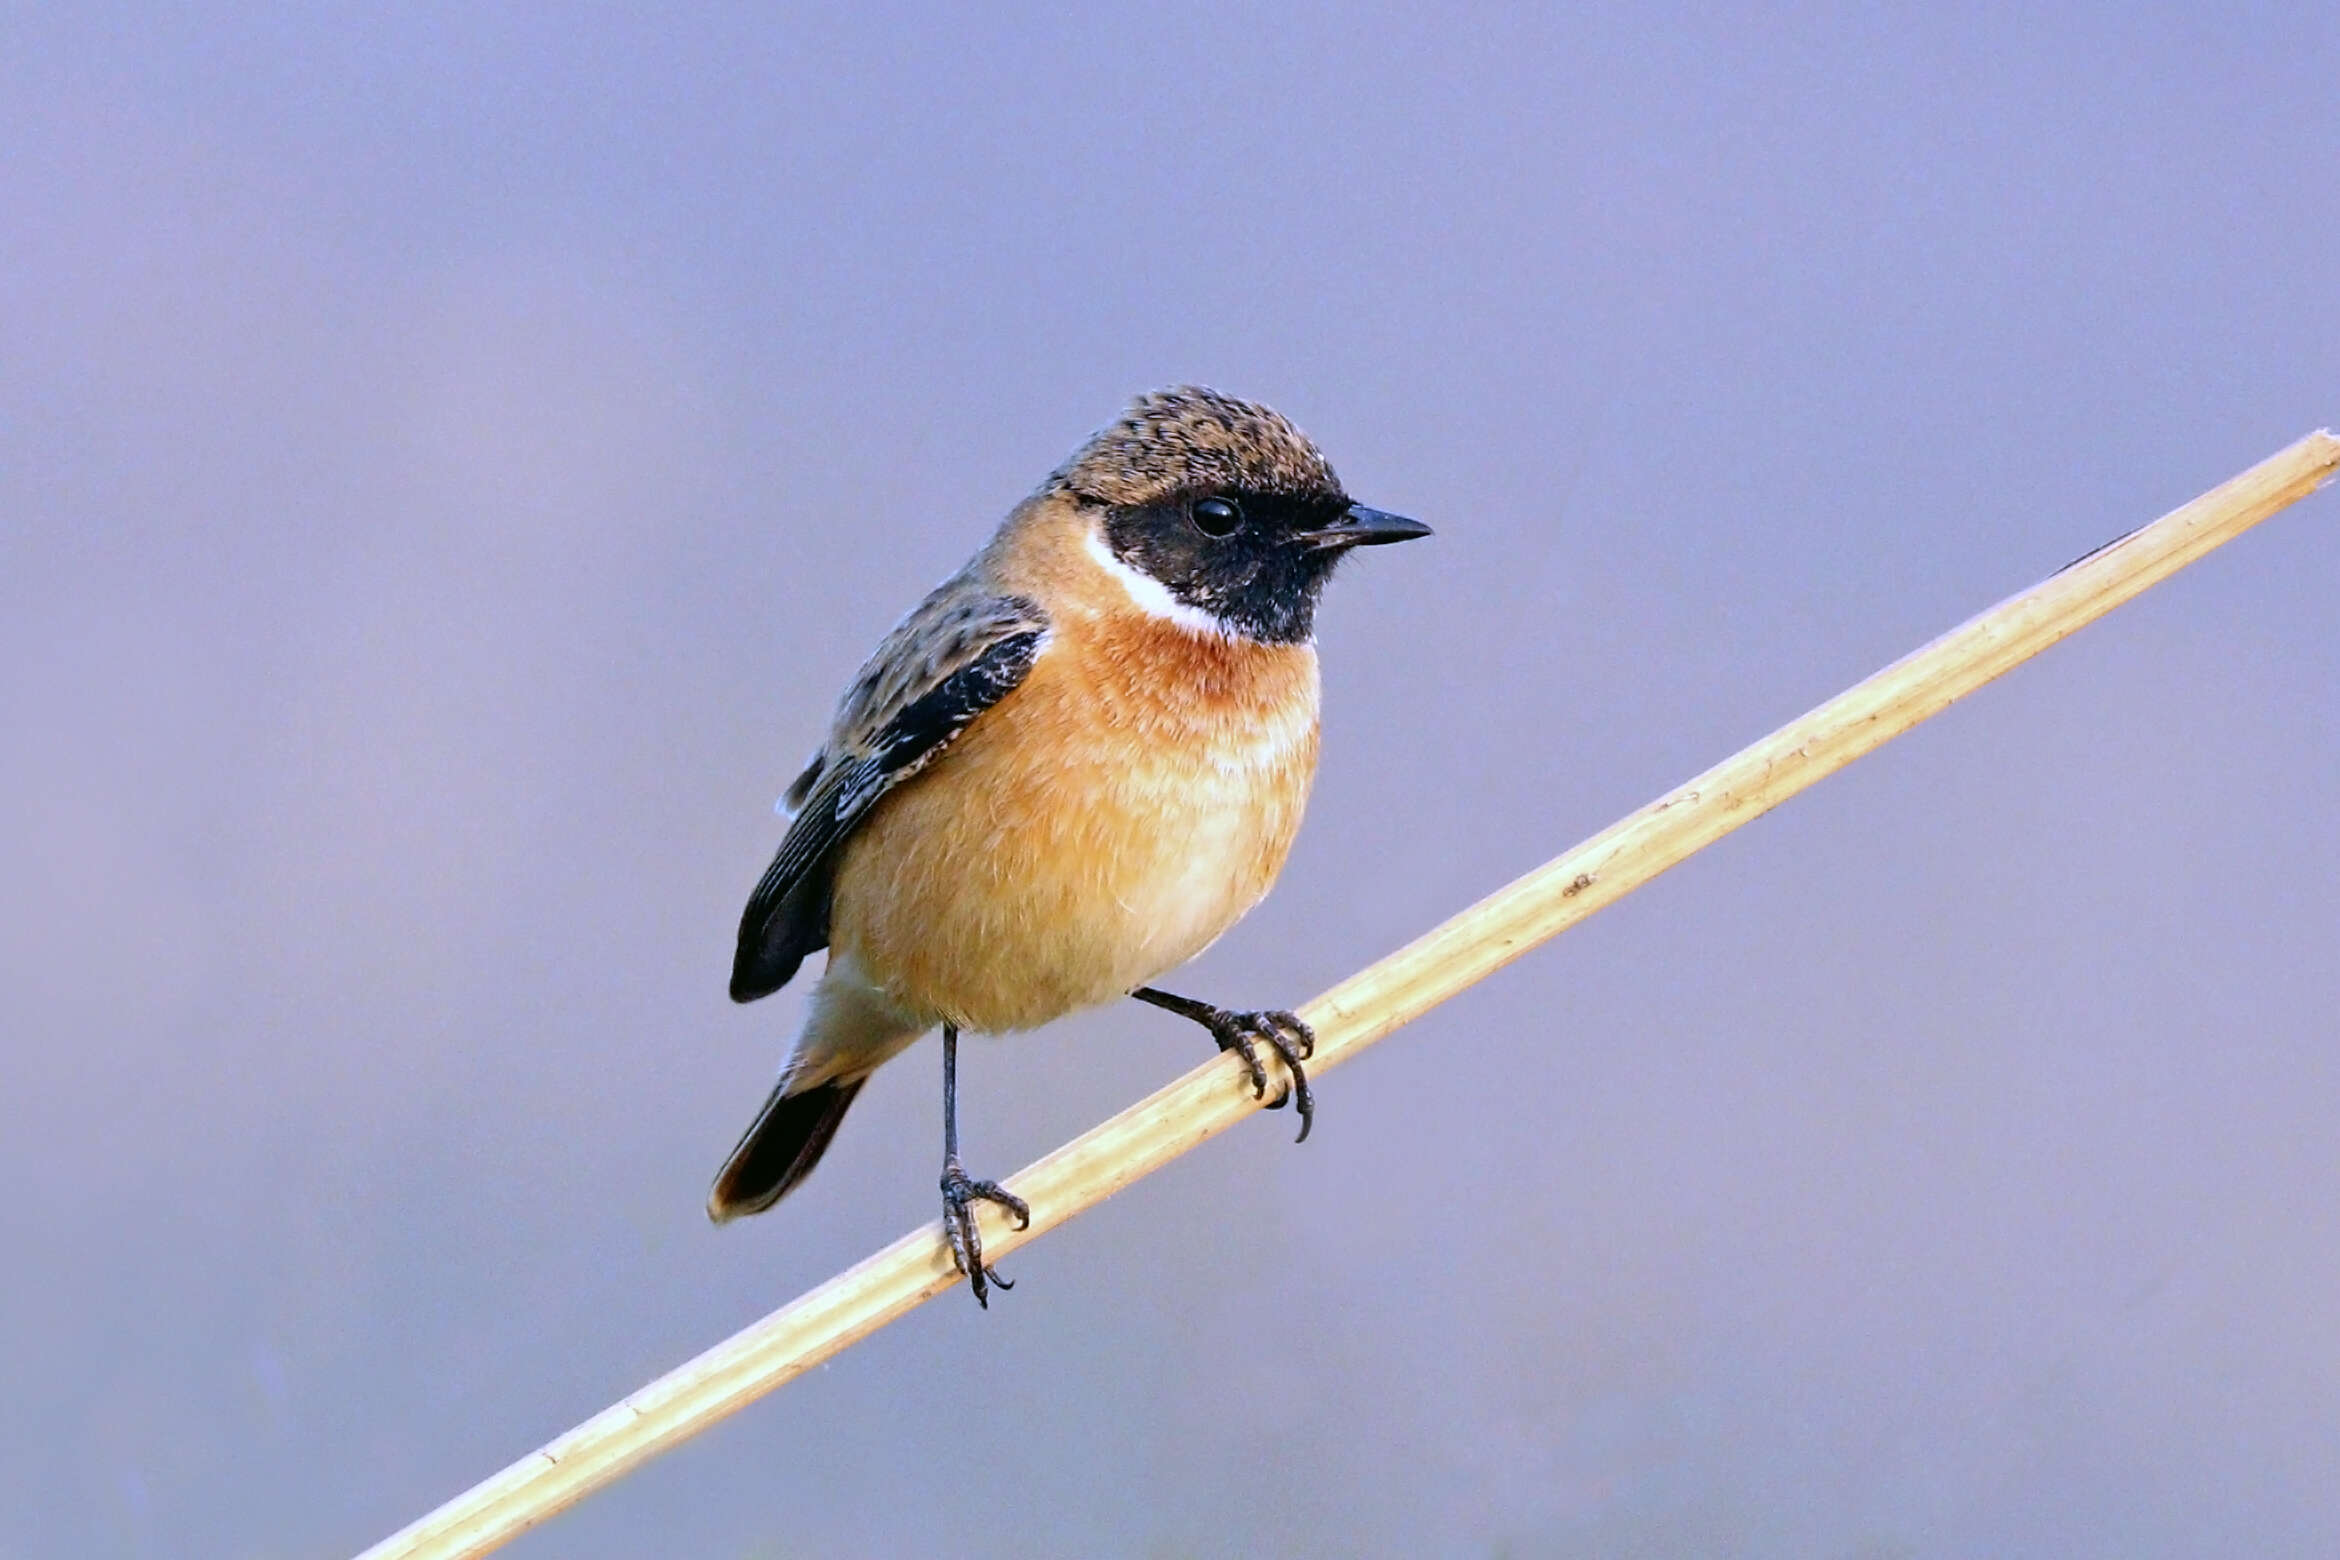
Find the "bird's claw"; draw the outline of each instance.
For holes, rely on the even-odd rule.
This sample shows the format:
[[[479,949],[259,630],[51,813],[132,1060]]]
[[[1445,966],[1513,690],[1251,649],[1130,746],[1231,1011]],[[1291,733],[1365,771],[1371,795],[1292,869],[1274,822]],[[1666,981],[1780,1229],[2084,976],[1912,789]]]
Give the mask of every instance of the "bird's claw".
[[[1268,1079],[1257,1046],[1262,1041],[1275,1052],[1290,1075],[1291,1083],[1266,1108],[1281,1108],[1290,1102],[1296,1109],[1301,1125],[1295,1141],[1305,1141],[1312,1125],[1314,1100],[1303,1062],[1314,1054],[1315,1037],[1309,1026],[1290,1012],[1282,1010],[1237,1011],[1215,1010],[1214,1016],[1202,1019],[1222,1050],[1235,1050],[1244,1061],[1252,1082],[1255,1098],[1265,1098]]]
[[[939,1184],[943,1195],[945,1235],[957,1271],[967,1276],[978,1305],[988,1309],[988,1288],[995,1284],[1002,1292],[1015,1287],[984,1262],[979,1224],[971,1205],[979,1200],[997,1203],[1015,1216],[1019,1230],[1030,1226],[1030,1210],[1027,1201],[1009,1192],[995,1181],[970,1179],[955,1160],[946,1165]]]

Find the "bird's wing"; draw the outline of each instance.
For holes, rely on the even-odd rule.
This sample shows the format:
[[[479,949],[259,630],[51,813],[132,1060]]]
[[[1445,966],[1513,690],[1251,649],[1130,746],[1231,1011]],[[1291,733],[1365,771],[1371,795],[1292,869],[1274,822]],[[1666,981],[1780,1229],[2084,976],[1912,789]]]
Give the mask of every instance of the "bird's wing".
[[[792,824],[744,910],[729,990],[734,1001],[753,1001],[784,986],[808,954],[827,945],[831,882],[837,849],[884,794],[934,761],[974,721],[1022,682],[1048,633],[1045,613],[1027,598],[986,594],[964,574],[938,588],[888,635],[842,700],[830,737],[784,798],[795,810]]]

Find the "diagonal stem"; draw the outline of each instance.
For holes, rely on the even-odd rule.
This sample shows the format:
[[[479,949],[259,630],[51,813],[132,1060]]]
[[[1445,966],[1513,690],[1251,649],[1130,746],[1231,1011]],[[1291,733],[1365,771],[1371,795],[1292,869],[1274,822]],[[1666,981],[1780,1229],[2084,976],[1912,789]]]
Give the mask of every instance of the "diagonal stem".
[[[2340,439],[2321,431],[1979,615],[1504,888],[1306,1005],[1298,1015],[1316,1031],[1315,1070],[1328,1069],[1742,825],[1929,717],[2312,491],[2340,468]],[[929,1224],[767,1316],[370,1549],[359,1560],[445,1560],[482,1555],[877,1330],[959,1281],[935,1224]],[[1003,1256],[1262,1108],[1238,1082],[1240,1058],[1224,1053],[1036,1163],[1010,1183],[1033,1207],[1029,1229],[1001,1231],[992,1250]]]

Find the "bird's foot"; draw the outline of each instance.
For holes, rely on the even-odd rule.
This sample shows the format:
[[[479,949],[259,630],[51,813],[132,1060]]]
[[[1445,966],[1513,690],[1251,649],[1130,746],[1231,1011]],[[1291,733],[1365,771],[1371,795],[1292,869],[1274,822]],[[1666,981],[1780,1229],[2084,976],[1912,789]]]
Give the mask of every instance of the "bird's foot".
[[[1030,1227],[1029,1203],[1007,1191],[996,1181],[970,1179],[955,1158],[947,1161],[939,1183],[943,1197],[945,1233],[957,1271],[968,1276],[978,1305],[988,1309],[988,1288],[995,1284],[1002,1292],[1013,1288],[1012,1282],[1000,1276],[984,1262],[978,1221],[971,1205],[979,1200],[997,1203],[1015,1216],[1019,1229]]]
[[[1256,1098],[1265,1098],[1268,1079],[1258,1048],[1263,1042],[1278,1055],[1290,1077],[1290,1085],[1267,1106],[1272,1109],[1293,1103],[1301,1122],[1296,1141],[1305,1141],[1312,1125],[1314,1101],[1303,1061],[1313,1055],[1316,1040],[1311,1028],[1291,1012],[1282,1010],[1232,1011],[1150,987],[1140,987],[1131,996],[1204,1025],[1221,1049],[1237,1051],[1246,1065]]]
[[[1212,1035],[1221,1050],[1235,1050],[1247,1066],[1256,1099],[1266,1095],[1267,1077],[1258,1048],[1262,1041],[1277,1054],[1290,1076],[1290,1085],[1266,1106],[1272,1110],[1292,1103],[1301,1123],[1295,1142],[1306,1140],[1312,1125],[1314,1105],[1312,1090],[1302,1062],[1313,1054],[1315,1038],[1311,1028],[1289,1011],[1271,1010],[1236,1012],[1212,1008],[1207,1015],[1196,1015]]]

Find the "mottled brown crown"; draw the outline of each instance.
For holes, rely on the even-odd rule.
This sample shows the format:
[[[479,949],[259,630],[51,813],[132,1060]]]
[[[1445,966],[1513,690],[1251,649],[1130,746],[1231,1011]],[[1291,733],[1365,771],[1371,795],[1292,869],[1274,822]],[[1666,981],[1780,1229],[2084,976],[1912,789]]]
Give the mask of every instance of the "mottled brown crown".
[[[1146,506],[1182,493],[1235,490],[1301,497],[1335,497],[1343,492],[1338,477],[1317,447],[1288,420],[1270,408],[1197,386],[1178,386],[1139,396],[1118,421],[1099,431],[1050,476],[1047,489],[1115,506]]]

